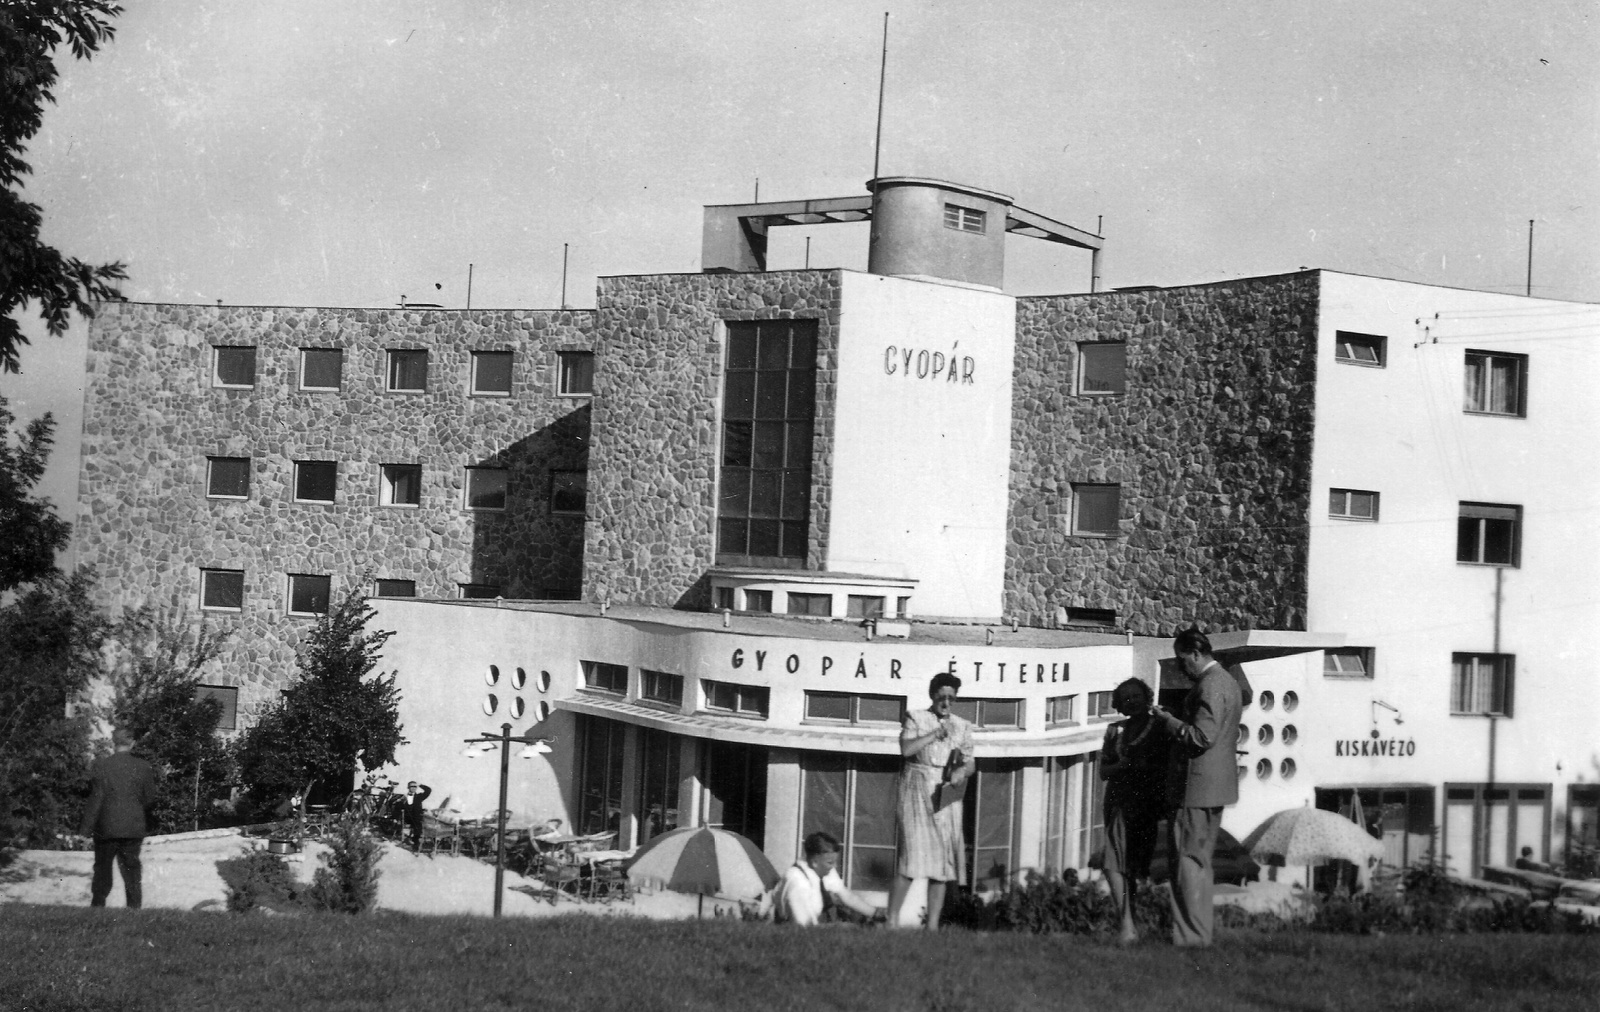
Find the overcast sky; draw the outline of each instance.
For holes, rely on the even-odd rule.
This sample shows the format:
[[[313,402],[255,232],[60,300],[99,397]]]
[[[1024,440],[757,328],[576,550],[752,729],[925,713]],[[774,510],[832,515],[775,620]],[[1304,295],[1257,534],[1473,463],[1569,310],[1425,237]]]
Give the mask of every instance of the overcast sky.
[[[276,0],[271,5],[198,0],[128,1],[115,41],[87,63],[64,57],[62,84],[29,153],[35,171],[26,195],[46,209],[45,239],[73,256],[127,262],[132,301],[381,307],[407,299],[463,307],[471,262],[473,307],[553,307],[560,303],[563,243],[570,244],[568,303],[592,307],[597,275],[698,271],[701,205],[762,200],[861,194],[871,173],[883,11],[891,12],[881,174],[941,177],[1004,192],[1024,207],[1092,231],[1104,216],[1106,286],[1183,284],[1317,267],[1458,287],[1520,293],[1526,284],[1528,221],[1534,218],[1533,294],[1600,302],[1600,54],[1594,4],[1577,0],[1196,3],[1192,0],[961,0],[925,2],[614,0],[610,4],[393,0]],[[82,329],[65,341],[36,336],[19,376],[0,377],[0,390],[23,417],[51,409],[69,430],[81,413]],[[1012,237],[1006,286],[1016,295],[1087,290],[1087,252]],[[858,225],[774,230],[772,267],[799,267],[810,235],[812,266],[865,267],[866,231]],[[72,495],[77,440],[63,438],[51,491]]]

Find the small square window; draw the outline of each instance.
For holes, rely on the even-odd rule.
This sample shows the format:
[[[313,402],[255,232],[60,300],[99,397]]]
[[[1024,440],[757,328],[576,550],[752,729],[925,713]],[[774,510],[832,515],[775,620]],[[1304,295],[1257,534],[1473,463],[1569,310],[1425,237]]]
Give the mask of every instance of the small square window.
[[[208,457],[207,497],[211,498],[236,499],[248,499],[249,487],[250,458]]]
[[[1463,502],[1459,506],[1457,561],[1463,563],[1514,567],[1519,567],[1521,532],[1521,506]]]
[[[288,578],[288,594],[289,598],[288,611],[291,615],[306,616],[319,616],[327,614],[331,589],[331,577],[324,575],[298,574],[290,574]]]
[[[1052,726],[1071,723],[1075,721],[1075,711],[1076,695],[1063,695],[1046,699],[1046,719],[1047,725]]]
[[[1527,356],[1470,350],[1465,353],[1465,412],[1521,417],[1525,417]]]
[[[416,598],[416,584],[414,580],[396,579],[377,579],[376,584],[376,596],[383,598]]]
[[[986,212],[954,204],[946,203],[944,207],[944,221],[945,227],[962,231],[977,233],[984,233],[986,224]]]
[[[472,353],[472,394],[487,396],[509,396],[512,388],[512,375],[513,353],[509,351],[485,351]]]
[[[641,669],[641,698],[674,705],[682,705],[684,680],[683,676],[670,673]]]
[[[1085,342],[1078,345],[1079,355],[1078,394],[1094,396],[1118,395],[1125,393],[1126,344],[1119,342]]]
[[[335,501],[337,465],[335,461],[295,461],[294,466],[295,479],[294,498],[297,502],[331,503]]]
[[[830,617],[832,613],[832,595],[789,592],[787,596],[787,613],[791,615],[799,615],[819,617]]]
[[[587,472],[579,470],[551,471],[550,512],[554,514],[575,515],[584,515],[586,508],[586,494]]]
[[[582,351],[558,352],[558,394],[566,396],[590,396],[593,392],[594,356],[592,352]]]
[[[1453,657],[1453,672],[1451,706],[1451,714],[1512,716],[1514,664],[1513,655],[1456,653]]]
[[[236,570],[201,569],[201,605],[203,610],[242,611],[244,588],[244,572]]]
[[[1120,486],[1113,484],[1073,484],[1072,534],[1105,537],[1119,536]]]
[[[1336,331],[1336,361],[1358,365],[1381,367],[1386,366],[1386,338],[1382,336]]]
[[[743,593],[745,605],[744,610],[752,612],[772,613],[772,592],[764,590],[745,590]]]
[[[215,700],[218,705],[216,716],[216,730],[238,730],[238,689],[232,685],[195,685],[195,701],[206,700]]]
[[[882,596],[848,595],[847,610],[847,617],[854,619],[873,619],[883,617],[884,613],[886,600]]]
[[[195,689],[195,700],[213,699],[217,701],[220,707],[218,717],[217,730],[237,730],[237,710],[238,688],[233,686],[197,685]]]
[[[1114,703],[1114,691],[1109,690],[1087,693],[1087,719],[1111,718],[1118,715]]]
[[[1330,499],[1329,514],[1331,518],[1377,522],[1378,516],[1379,493],[1371,491],[1334,488],[1330,490]]]
[[[720,586],[714,588],[714,608],[718,610],[733,610],[735,606],[735,589],[731,587]]]
[[[626,694],[628,686],[628,666],[590,661],[581,661],[586,687],[612,693]]]
[[[420,505],[420,491],[422,475],[421,464],[382,464],[381,469],[380,492],[380,504],[386,506],[403,506],[414,507]]]
[[[387,389],[392,392],[423,392],[426,388],[428,365],[428,352],[424,350],[400,349],[392,349],[387,352]]]
[[[214,364],[213,385],[218,387],[237,388],[249,388],[255,385],[256,348],[252,346],[214,346]]]
[[[462,600],[493,600],[502,596],[502,588],[498,585],[479,583],[458,584],[459,593]]]
[[[324,391],[338,391],[342,384],[342,349],[320,349],[306,348],[301,350],[301,367],[300,386],[301,390]]]
[[[1324,677],[1335,678],[1373,678],[1373,648],[1347,647],[1324,650]]]
[[[490,510],[497,511],[506,509],[508,473],[505,469],[470,467],[466,469],[466,508],[470,510]]]

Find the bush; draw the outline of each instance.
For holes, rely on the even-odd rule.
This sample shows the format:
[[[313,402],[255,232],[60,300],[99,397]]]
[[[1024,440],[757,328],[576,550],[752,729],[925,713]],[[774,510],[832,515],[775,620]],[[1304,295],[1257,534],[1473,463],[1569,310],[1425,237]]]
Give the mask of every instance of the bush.
[[[296,906],[299,888],[286,862],[279,856],[264,850],[257,850],[240,857],[219,861],[217,868],[227,887],[227,910],[238,913],[247,913],[255,909],[285,910]]]
[[[1348,894],[1340,892],[1317,899],[1310,927],[1316,932],[1349,934],[1516,933],[1580,933],[1596,931],[1578,914],[1516,896],[1486,896],[1449,877],[1438,865],[1422,865],[1406,869],[1399,890]]]
[[[330,850],[319,858],[325,867],[317,869],[305,899],[312,908],[321,911],[359,914],[369,912],[377,903],[377,883],[381,873],[376,867],[382,855],[382,844],[363,818],[347,817],[341,820],[335,833],[326,840]]]
[[[1079,883],[1075,870],[1069,869],[1058,876],[1029,871],[1023,885],[1013,885],[989,899],[967,890],[948,889],[941,919],[944,924],[986,931],[1015,931],[1033,933],[1111,934],[1118,928],[1114,902],[1099,883]],[[1155,937],[1171,933],[1171,914],[1166,887],[1142,883],[1136,895],[1134,907],[1135,923],[1141,933]]]

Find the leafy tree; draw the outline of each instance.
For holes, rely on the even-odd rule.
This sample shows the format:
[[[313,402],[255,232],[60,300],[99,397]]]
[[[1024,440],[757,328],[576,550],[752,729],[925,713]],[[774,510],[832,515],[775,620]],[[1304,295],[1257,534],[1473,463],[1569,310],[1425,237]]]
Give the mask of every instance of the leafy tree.
[[[87,786],[86,758],[90,755],[90,713],[68,714],[101,670],[100,653],[109,625],[90,599],[92,577],[85,570],[68,577],[53,573],[27,588],[0,610],[0,841],[16,841],[33,846],[54,846],[59,834],[75,832]]]
[[[28,343],[13,313],[34,300],[50,334],[58,337],[66,331],[71,311],[93,316],[92,301],[121,297],[112,282],[127,278],[123,263],[93,266],[44,244],[40,237],[43,215],[41,208],[22,199],[20,191],[32,168],[24,159],[28,141],[41,129],[43,104],[56,102],[51,90],[57,81],[56,50],[66,44],[76,59],[87,59],[115,34],[110,21],[123,11],[119,5],[101,0],[8,0],[0,6],[0,339],[0,371],[19,372],[18,347]]]
[[[0,593],[39,579],[56,571],[55,554],[69,542],[71,526],[59,518],[50,501],[30,494],[45,472],[49,449],[53,442],[54,421],[49,413],[30,422],[15,447],[12,442],[12,427],[16,419],[0,396],[0,530],[5,533],[0,539]]]
[[[358,763],[369,772],[393,763],[397,747],[403,743],[394,673],[372,675],[378,664],[379,650],[393,633],[365,629],[374,612],[358,590],[352,589],[313,629],[298,654],[298,679],[264,710],[243,737],[239,752],[240,774],[259,810],[316,785],[335,791],[353,780]]]
[[[213,698],[196,698],[202,669],[220,653],[228,634],[202,622],[197,628],[176,602],[164,610],[145,606],[127,613],[115,626],[112,635],[119,659],[112,677],[114,696],[112,711],[114,724],[131,731],[139,741],[135,753],[152,762],[164,774],[154,813],[159,826],[170,833],[201,828],[201,823],[210,821],[213,799],[225,796],[237,777],[234,750],[216,732],[222,704]]]

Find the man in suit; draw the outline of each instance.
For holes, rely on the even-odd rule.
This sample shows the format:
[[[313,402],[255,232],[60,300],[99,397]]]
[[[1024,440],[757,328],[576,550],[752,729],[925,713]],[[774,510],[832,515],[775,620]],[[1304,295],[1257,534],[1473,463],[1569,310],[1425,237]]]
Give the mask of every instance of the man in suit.
[[[1213,935],[1213,852],[1220,827],[1222,808],[1238,801],[1235,745],[1243,701],[1237,681],[1214,659],[1208,638],[1193,627],[1178,634],[1173,647],[1178,664],[1192,683],[1179,716],[1156,706],[1150,712],[1163,723],[1172,740],[1167,781],[1169,816],[1169,853],[1175,866],[1171,891],[1174,945],[1190,947],[1210,946]]]
[[[156,772],[149,763],[130,754],[135,740],[130,732],[118,728],[113,734],[114,754],[95,760],[91,770],[92,788],[81,825],[81,835],[93,837],[95,854],[91,887],[91,906],[103,907],[111,889],[113,860],[119,866],[125,890],[127,908],[138,909],[142,904],[140,849],[151,821],[150,811],[157,798]]]

